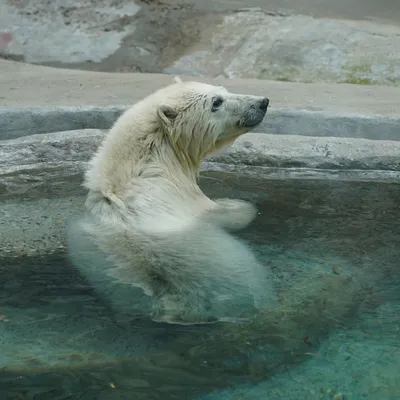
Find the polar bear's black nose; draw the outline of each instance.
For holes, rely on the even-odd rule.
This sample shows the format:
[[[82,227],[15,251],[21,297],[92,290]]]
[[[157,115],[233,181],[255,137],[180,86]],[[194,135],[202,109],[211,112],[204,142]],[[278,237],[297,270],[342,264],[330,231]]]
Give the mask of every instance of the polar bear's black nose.
[[[265,97],[265,98],[262,99],[259,103],[259,107],[262,111],[266,111],[268,107],[269,103],[269,99]]]

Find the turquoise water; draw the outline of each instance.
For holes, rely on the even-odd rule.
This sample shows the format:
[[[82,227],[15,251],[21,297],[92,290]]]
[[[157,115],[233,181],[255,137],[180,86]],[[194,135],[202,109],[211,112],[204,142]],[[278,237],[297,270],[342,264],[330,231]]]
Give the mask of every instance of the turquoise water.
[[[0,267],[0,385],[0,399],[72,400],[105,399],[233,399],[336,399],[400,399],[400,206],[400,188],[399,184],[293,180],[286,181],[236,177],[212,172],[202,182],[204,190],[213,197],[233,197],[247,199],[258,205],[260,213],[256,221],[239,235],[254,248],[259,258],[273,270],[281,304],[276,311],[248,324],[219,324],[185,327],[153,323],[144,315],[128,315],[111,310],[104,298],[91,287],[67,261],[64,254],[48,257],[1,260]]]

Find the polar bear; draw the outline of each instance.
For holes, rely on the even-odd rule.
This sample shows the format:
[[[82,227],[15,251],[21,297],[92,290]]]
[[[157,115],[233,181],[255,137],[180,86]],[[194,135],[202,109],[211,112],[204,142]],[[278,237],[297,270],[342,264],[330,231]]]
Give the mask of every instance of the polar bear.
[[[154,321],[181,324],[192,324],[243,320],[275,304],[275,295],[270,272],[256,258],[250,249],[230,232],[245,227],[256,217],[257,209],[246,201],[231,199],[210,200],[196,183],[201,162],[212,153],[233,143],[235,139],[258,126],[266,114],[269,102],[266,97],[232,94],[222,87],[196,82],[182,82],[177,77],[175,82],[146,97],[122,114],[110,130],[93,158],[85,175],[84,186],[88,189],[85,218],[79,223],[80,235],[70,234],[72,248],[85,235],[100,250],[109,257],[108,277],[121,283],[140,287],[151,299],[151,316]]]

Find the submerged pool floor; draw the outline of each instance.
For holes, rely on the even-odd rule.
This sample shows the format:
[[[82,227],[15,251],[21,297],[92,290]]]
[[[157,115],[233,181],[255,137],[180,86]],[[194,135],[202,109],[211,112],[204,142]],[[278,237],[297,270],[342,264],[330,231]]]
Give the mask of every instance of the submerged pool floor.
[[[257,204],[260,211],[257,221],[239,235],[254,248],[259,258],[274,271],[282,306],[271,322],[246,326],[222,328],[219,324],[200,327],[184,327],[153,323],[144,315],[135,317],[116,313],[107,303],[66,260],[63,254],[44,258],[27,258],[18,261],[2,260],[0,266],[0,399],[56,400],[61,399],[206,399],[250,399],[400,399],[400,206],[400,185],[384,183],[352,183],[325,181],[283,181],[240,178],[214,173],[203,179],[203,188],[211,197],[233,197],[247,199]]]

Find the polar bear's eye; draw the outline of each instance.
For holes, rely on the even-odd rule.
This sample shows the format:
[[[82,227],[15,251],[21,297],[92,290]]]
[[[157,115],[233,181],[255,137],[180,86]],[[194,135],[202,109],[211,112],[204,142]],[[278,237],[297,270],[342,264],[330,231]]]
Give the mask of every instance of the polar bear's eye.
[[[223,103],[223,99],[220,97],[219,97],[215,99],[214,100],[212,104],[212,108],[211,111],[214,112],[216,112]]]

